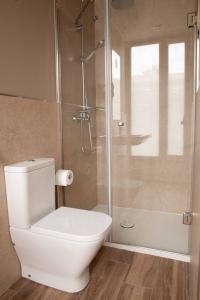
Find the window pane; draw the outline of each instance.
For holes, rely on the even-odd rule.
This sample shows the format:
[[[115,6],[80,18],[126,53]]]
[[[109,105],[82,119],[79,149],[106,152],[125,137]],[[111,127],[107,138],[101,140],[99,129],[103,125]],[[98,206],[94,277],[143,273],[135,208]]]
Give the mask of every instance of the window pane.
[[[131,64],[132,81],[131,83],[132,87],[131,100],[131,116],[132,120],[131,125],[131,131],[132,135],[138,135],[138,145],[132,146],[132,155],[143,156],[159,156],[159,44],[152,44],[150,45],[138,46],[131,49]]]
[[[197,73],[196,86],[196,91],[198,92],[200,82],[198,81],[200,80],[199,76],[200,68],[199,69],[200,65],[200,56],[199,58],[200,50],[200,43],[199,38],[198,36],[197,43],[197,61],[196,65],[197,69]]]
[[[121,77],[121,65],[120,67],[121,61],[120,57],[113,49],[112,51],[112,87],[113,105],[113,120],[120,120],[121,118]]]
[[[184,120],[185,84],[185,43],[177,43],[175,44],[170,44],[168,48],[168,61],[169,70],[168,77],[168,155],[183,155],[184,131],[183,124]]]

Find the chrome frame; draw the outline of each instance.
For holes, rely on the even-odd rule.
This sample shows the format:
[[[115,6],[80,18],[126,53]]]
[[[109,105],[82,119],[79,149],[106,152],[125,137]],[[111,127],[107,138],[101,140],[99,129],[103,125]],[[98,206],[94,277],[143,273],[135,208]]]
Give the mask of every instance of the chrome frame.
[[[64,167],[64,163],[63,144],[62,139],[63,135],[62,116],[62,102],[61,83],[61,63],[60,58],[61,58],[60,54],[59,45],[59,18],[58,13],[57,0],[54,0],[54,36],[55,56],[55,84],[56,92],[55,94],[56,98],[56,102],[58,105],[59,124],[60,132],[60,154],[61,158],[60,165],[61,168]]]
[[[54,36],[55,42],[54,40],[55,46],[55,62],[56,86],[56,101],[57,103],[61,103],[61,66],[60,61],[59,44],[59,40],[58,35],[59,27],[58,13],[57,2],[58,1],[54,0]]]
[[[111,49],[110,26],[110,17],[109,0],[104,0],[104,7],[105,15],[104,13],[105,22],[104,27],[105,25],[105,87],[106,109],[106,144],[107,166],[107,174],[108,194],[108,213],[112,218],[112,93],[111,89],[112,83],[111,60]],[[111,235],[109,238],[111,242]]]
[[[195,165],[195,158],[196,148],[195,144],[196,140],[196,130],[197,110],[197,91],[199,82],[197,86],[197,72],[199,71],[197,65],[198,61],[198,57],[200,54],[198,51],[197,43],[199,39],[199,27],[196,21],[193,27],[194,27],[194,79],[193,94],[192,115],[192,158],[191,177],[190,198],[190,211],[193,217],[193,207],[194,193]],[[192,226],[190,226],[189,233],[189,252],[191,255],[192,251]],[[200,272],[198,270],[197,278],[198,276],[198,284],[197,289],[198,290],[194,291],[194,296],[198,298],[195,299],[199,299],[199,291],[200,285],[199,280],[200,276]],[[190,293],[193,294],[191,290],[190,288]],[[199,257],[199,262],[200,260],[200,255]]]
[[[195,23],[193,27],[194,29],[194,73],[193,78],[194,82],[193,89],[193,95],[192,114],[192,141],[191,139],[192,150],[191,175],[190,195],[190,209],[191,213],[193,212],[193,208],[194,190],[195,168],[195,157],[196,149],[195,145],[196,135],[196,126],[197,112],[196,108],[197,104],[197,70],[198,72],[197,63],[197,59],[199,54],[197,52],[197,42],[199,38],[198,36],[198,32],[199,30],[197,24]],[[192,242],[191,229],[190,227],[189,234],[189,252],[191,253]]]
[[[59,14],[57,4],[57,0],[54,0],[53,4],[54,6],[54,39],[55,55],[54,60],[55,58],[55,92],[56,102],[58,107],[57,109],[57,113],[59,120],[59,129],[60,157],[59,166],[60,168],[64,168],[64,161],[63,140],[63,135],[62,114],[62,103],[61,82],[61,60],[60,62],[61,57],[59,47]],[[62,188],[57,187],[56,190],[56,206],[59,207],[64,205],[64,189]]]

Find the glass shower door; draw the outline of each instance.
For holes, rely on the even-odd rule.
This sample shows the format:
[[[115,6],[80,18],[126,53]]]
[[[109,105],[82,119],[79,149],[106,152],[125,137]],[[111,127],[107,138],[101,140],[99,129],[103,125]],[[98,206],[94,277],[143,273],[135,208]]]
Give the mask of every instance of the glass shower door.
[[[112,127],[113,134],[112,138],[113,214],[113,225],[112,238],[113,242],[188,254],[189,226],[183,223],[183,213],[190,210],[192,153],[192,120],[194,48],[194,29],[186,27],[187,13],[195,8],[195,2],[191,1],[182,11],[178,10],[178,1],[174,1],[168,8],[163,8],[165,1],[158,1],[153,7],[152,15],[148,12],[149,3],[144,1],[142,7],[138,0],[131,8],[120,10],[113,6],[111,0],[110,5],[111,22],[112,74]],[[167,20],[170,16],[173,26],[168,26]],[[181,17],[182,21],[177,25],[175,21]],[[177,12],[172,16],[171,11]]]

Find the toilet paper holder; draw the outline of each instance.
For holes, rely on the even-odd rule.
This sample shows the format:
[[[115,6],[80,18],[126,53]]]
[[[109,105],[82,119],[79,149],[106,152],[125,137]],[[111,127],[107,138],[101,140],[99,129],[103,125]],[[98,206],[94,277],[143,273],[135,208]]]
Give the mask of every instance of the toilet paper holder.
[[[72,170],[68,170],[60,169],[61,170],[57,170],[55,178],[55,185],[60,186],[67,186],[72,184],[74,176],[73,177],[73,172]]]

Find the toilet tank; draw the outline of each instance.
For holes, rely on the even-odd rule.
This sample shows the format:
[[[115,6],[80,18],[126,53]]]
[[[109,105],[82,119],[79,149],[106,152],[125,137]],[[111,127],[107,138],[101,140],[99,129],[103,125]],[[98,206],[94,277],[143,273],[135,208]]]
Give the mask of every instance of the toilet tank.
[[[15,227],[23,229],[27,229],[41,218],[51,212],[55,209],[55,163],[53,158],[40,158],[21,162],[14,164],[5,166],[5,176],[7,200],[8,207],[9,223],[11,227]]]

